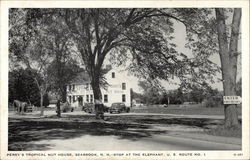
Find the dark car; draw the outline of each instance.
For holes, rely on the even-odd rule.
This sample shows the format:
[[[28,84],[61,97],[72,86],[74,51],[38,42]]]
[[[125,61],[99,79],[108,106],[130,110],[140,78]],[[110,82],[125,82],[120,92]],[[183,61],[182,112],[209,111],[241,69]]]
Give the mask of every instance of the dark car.
[[[123,103],[113,103],[110,108],[109,111],[111,113],[119,113],[124,112],[128,113],[130,110],[130,108],[129,107],[125,107],[127,106]]]
[[[92,103],[85,103],[82,109],[84,111],[88,113],[94,113],[94,104]]]
[[[95,105],[92,103],[85,103],[82,109],[84,111],[88,113],[94,113],[95,111]],[[109,108],[108,107],[104,105],[103,107],[103,111],[106,112],[110,111],[109,110]]]

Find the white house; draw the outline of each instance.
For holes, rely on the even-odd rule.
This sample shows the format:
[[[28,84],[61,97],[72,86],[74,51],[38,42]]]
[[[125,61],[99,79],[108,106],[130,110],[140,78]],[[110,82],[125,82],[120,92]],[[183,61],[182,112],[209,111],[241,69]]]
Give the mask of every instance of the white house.
[[[106,89],[101,88],[102,96],[102,100],[104,105],[110,107],[112,103],[121,102],[122,102],[128,107],[132,106],[131,105],[131,88],[128,80],[126,75],[114,69],[111,69],[105,76],[106,80],[109,85]],[[77,101],[84,104],[85,103],[94,103],[94,99],[93,92],[88,75],[86,72],[81,72],[80,74],[67,85],[67,101],[71,104]]]

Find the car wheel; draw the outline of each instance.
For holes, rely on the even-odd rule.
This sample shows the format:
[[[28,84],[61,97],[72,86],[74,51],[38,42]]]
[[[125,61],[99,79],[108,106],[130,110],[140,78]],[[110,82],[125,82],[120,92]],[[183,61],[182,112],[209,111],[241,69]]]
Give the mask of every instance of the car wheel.
[[[111,114],[114,112],[110,111],[110,115]]]
[[[72,108],[71,111],[72,112],[75,110]]]

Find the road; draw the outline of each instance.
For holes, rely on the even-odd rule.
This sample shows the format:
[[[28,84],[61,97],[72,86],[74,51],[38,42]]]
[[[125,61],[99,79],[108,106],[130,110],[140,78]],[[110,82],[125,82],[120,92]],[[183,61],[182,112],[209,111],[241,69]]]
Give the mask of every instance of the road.
[[[155,135],[151,137],[143,138],[137,140],[133,140],[121,139],[116,136],[99,136],[85,135],[78,138],[69,139],[63,140],[49,140],[51,141],[44,140],[33,143],[38,145],[45,144],[50,144],[51,147],[46,150],[66,150],[75,151],[79,150],[90,151],[94,151],[98,150],[103,151],[134,151],[138,150],[143,151],[160,151],[183,150],[241,150],[241,145],[236,144],[232,144],[212,142],[200,140],[190,138],[186,138],[164,135]]]
[[[150,114],[111,114],[113,115],[108,114],[105,116],[109,119],[105,121],[98,121],[94,120],[94,115],[77,115],[77,113],[70,113],[59,119],[55,117],[35,118],[27,115],[25,116],[12,115],[9,119],[9,150],[59,150],[66,150],[73,151],[77,150],[92,151],[100,150],[107,151],[122,151],[126,150],[134,151],[138,150],[142,151],[157,150],[161,151],[176,150],[241,150],[241,138],[225,137],[208,135],[204,132],[204,128],[209,125],[222,121],[218,119],[200,118],[193,118],[174,115]]]

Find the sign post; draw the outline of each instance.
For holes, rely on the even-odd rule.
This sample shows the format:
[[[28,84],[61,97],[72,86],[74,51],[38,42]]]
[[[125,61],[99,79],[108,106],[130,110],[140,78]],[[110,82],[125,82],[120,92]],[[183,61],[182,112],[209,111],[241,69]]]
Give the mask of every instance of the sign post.
[[[242,101],[240,96],[223,96],[223,103],[226,104],[240,104]]]

